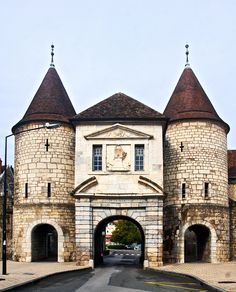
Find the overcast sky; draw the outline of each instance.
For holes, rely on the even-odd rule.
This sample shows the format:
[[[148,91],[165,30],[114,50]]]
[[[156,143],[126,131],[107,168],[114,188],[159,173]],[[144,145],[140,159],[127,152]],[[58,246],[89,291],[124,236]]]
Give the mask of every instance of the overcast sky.
[[[50,62],[50,48],[52,41],[55,46],[55,65],[77,113],[87,108],[117,92],[122,92],[133,97],[162,113],[185,66],[185,43],[189,43],[189,63],[221,118],[230,125],[231,130],[228,136],[228,149],[236,149],[236,57],[236,0],[137,0],[49,0],[34,1],[30,0],[1,1],[0,13],[0,34],[1,38],[0,57],[0,90],[1,112],[0,135],[0,158],[4,158],[4,137],[11,133],[11,128],[22,118],[48,69]],[[13,163],[13,138],[9,138],[9,163]]]

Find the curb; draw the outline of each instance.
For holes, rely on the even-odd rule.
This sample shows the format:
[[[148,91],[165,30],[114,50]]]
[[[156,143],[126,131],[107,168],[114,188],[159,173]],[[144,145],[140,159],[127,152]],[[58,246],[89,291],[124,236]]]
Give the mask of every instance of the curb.
[[[55,272],[42,276],[38,277],[34,279],[28,280],[24,282],[10,286],[6,288],[1,289],[0,291],[10,291],[16,289],[14,288],[19,288],[25,286],[32,285],[30,284],[36,283],[42,280],[50,277],[56,275],[65,274],[70,272],[90,270],[92,271],[93,269],[90,267],[85,267],[85,268],[68,270],[65,271]]]
[[[207,288],[213,290],[215,292],[227,292],[227,291],[223,289],[210,284],[210,283],[207,282],[196,276],[183,273],[171,271],[167,271],[156,269],[148,268],[148,269],[153,271],[157,271],[164,274],[169,274],[182,275],[196,280],[200,282],[201,285],[205,288]]]

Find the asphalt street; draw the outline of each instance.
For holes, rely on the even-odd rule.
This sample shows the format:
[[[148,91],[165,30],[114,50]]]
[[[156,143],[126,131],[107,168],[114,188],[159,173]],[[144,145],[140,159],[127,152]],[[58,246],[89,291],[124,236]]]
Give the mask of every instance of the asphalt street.
[[[148,291],[171,292],[182,292],[184,291],[195,292],[218,291],[213,288],[206,287],[197,281],[189,277],[177,275],[150,270],[144,270],[139,267],[139,251],[115,251],[109,256],[105,257],[103,265],[93,270],[82,270],[51,276],[26,286],[13,289],[10,291],[44,291],[83,292],[137,292]]]

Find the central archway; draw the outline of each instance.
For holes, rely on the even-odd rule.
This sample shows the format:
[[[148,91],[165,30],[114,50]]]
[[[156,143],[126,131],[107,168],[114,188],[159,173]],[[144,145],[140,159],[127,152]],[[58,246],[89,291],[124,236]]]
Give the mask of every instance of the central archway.
[[[52,225],[46,224],[39,224],[33,228],[31,236],[32,259],[32,261],[40,261],[44,260],[51,261],[57,261],[58,255],[58,235],[56,230]]]
[[[105,253],[104,240],[105,231],[107,224],[117,220],[126,220],[131,222],[135,224],[137,227],[141,235],[142,242],[141,244],[141,248],[140,265],[143,265],[144,260],[145,240],[144,232],[142,226],[135,220],[127,216],[124,216],[120,215],[118,216],[111,216],[104,219],[98,223],[96,227],[94,232],[93,247],[94,263],[94,267],[96,267],[101,264],[103,263],[103,258]]]

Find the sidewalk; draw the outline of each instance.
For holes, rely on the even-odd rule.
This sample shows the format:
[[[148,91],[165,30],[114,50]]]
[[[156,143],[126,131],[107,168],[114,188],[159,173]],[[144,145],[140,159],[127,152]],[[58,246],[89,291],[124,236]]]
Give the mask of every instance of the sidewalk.
[[[162,267],[160,267],[156,270],[173,272],[180,273],[188,275],[193,276],[215,287],[220,288],[226,291],[232,292],[236,292],[236,261],[232,262],[222,263],[213,264],[209,263],[195,263],[177,264],[173,264],[165,265]],[[220,282],[229,282],[227,283],[218,283]],[[235,283],[228,283],[233,282]]]
[[[76,266],[75,262],[66,262],[62,263],[50,262],[33,262],[29,263],[21,262],[16,262],[8,260],[7,263],[7,275],[0,275],[0,291],[4,291],[24,283],[30,282],[34,280],[45,276],[62,272],[84,269],[85,267]],[[0,260],[1,265],[2,267],[2,263]]]
[[[157,269],[157,270],[161,271],[165,271],[185,274],[193,276],[211,285],[225,290],[231,292],[236,292],[236,267],[236,262],[230,262],[226,263],[213,264],[207,263],[200,263],[178,264],[166,265]],[[34,262],[30,263],[20,262],[7,261],[7,269],[8,275],[0,275],[0,291],[4,291],[11,287],[17,286],[20,284],[26,283],[45,276],[61,272],[83,269],[85,267],[79,267],[73,262],[58,263],[48,262]],[[235,282],[235,283],[218,283],[222,281],[225,282]]]

